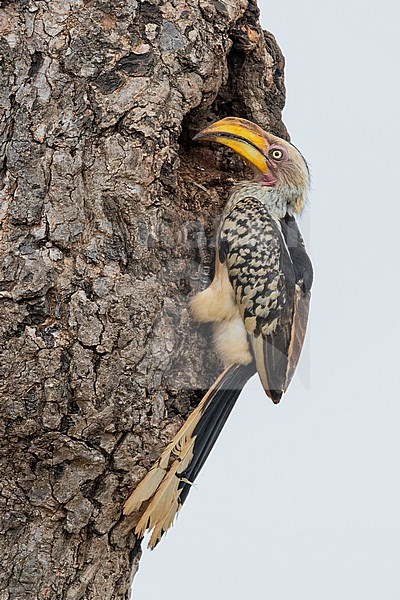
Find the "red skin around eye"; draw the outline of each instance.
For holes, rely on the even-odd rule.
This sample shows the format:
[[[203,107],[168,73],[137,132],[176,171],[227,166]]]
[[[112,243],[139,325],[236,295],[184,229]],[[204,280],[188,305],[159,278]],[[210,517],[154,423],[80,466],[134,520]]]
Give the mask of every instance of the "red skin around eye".
[[[261,184],[268,187],[274,187],[278,181],[278,178],[275,174],[281,163],[287,160],[288,157],[286,149],[278,145],[274,145],[269,147],[267,161],[269,169],[267,174],[258,172],[256,175],[256,181]],[[278,160],[274,160],[271,156],[271,154],[275,149],[280,150],[283,154],[282,158]]]
[[[284,147],[277,145],[271,145],[268,151],[268,157],[272,164],[278,164],[283,161],[287,160],[288,156],[286,149]],[[282,158],[281,158],[276,161],[274,159],[272,155],[272,154],[274,150],[279,150],[282,154]]]
[[[287,160],[288,156],[285,148],[277,145],[271,145],[268,152],[268,157],[267,161],[270,168],[267,174],[263,174],[260,179],[260,183],[269,187],[274,187],[279,179],[274,175],[274,171],[279,168],[281,163]],[[282,158],[278,160],[274,160],[271,155],[274,150],[280,150],[282,153]]]
[[[257,174],[256,179],[257,182],[268,187],[273,187],[277,183],[278,179],[273,173],[272,171],[268,171],[266,174],[260,173]]]
[[[266,186],[271,187],[275,186],[278,180],[270,170],[267,174],[263,174],[261,183]]]

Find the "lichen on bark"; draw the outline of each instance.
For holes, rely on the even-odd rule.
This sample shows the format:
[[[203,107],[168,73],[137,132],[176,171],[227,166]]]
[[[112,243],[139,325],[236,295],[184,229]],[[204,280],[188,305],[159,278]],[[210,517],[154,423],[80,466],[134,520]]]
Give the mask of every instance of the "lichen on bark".
[[[0,599],[128,599],[135,520],[120,517],[123,502],[190,411],[220,367],[210,347],[208,329],[193,325],[188,310],[188,297],[207,283],[212,254],[213,227],[232,181],[243,174],[241,164],[228,153],[191,146],[190,137],[210,120],[231,114],[246,117],[285,137],[281,116],[284,100],[283,59],[272,35],[261,31],[256,4],[243,0],[186,0],[137,2],[133,0],[24,0],[0,3],[1,101],[0,141],[1,195],[0,209],[1,467],[0,497],[2,573],[0,581]]]

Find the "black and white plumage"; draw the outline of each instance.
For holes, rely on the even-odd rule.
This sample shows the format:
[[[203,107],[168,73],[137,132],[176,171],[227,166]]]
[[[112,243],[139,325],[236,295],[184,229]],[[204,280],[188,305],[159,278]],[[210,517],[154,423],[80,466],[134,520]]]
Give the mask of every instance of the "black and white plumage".
[[[215,123],[195,137],[201,140],[217,141],[232,148],[254,167],[255,180],[236,185],[225,207],[218,226],[214,281],[190,303],[196,321],[213,323],[215,348],[226,367],[158,460],[127,501],[124,508],[125,515],[138,510],[143,502],[150,501],[135,530],[141,538],[147,528],[152,531],[149,547],[154,547],[172,523],[215,442],[247,380],[257,371],[266,393],[277,404],[289,385],[299,360],[306,330],[313,273],[294,215],[302,210],[306,200],[309,182],[308,168],[300,152],[291,144],[264,131],[256,125],[240,118],[227,118]]]
[[[303,241],[294,218],[287,214],[279,219],[272,216],[267,204],[249,194],[248,186],[242,185],[235,191],[223,213],[218,235],[217,272],[226,269],[232,292],[226,316],[216,328],[216,345],[221,355],[225,355],[222,339],[231,327],[243,327],[243,337],[248,341],[255,358],[258,372],[266,393],[274,402],[278,402],[289,384],[298,361],[305,334],[312,279],[312,267],[305,250]],[[226,363],[232,362],[230,340],[229,334]],[[205,301],[200,294],[195,301],[194,307]],[[204,320],[204,303],[198,316],[200,320]],[[237,321],[228,317],[235,308]],[[205,292],[204,296],[212,303],[216,300]],[[235,357],[235,362],[239,362],[241,358]],[[246,363],[247,357],[240,361]]]

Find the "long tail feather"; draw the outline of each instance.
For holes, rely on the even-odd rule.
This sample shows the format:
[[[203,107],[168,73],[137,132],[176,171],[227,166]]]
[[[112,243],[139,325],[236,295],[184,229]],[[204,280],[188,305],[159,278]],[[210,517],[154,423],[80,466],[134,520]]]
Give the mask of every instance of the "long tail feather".
[[[150,500],[149,504],[136,527],[135,533],[141,538],[147,529],[153,532],[148,546],[154,548],[162,536],[171,525],[187,496],[195,479],[199,473],[214,445],[241,391],[247,381],[255,372],[255,364],[245,365],[231,365],[224,371],[211,387],[149,472],[127,500],[124,507],[124,514],[129,514],[139,509],[143,502]]]
[[[187,468],[182,474],[180,485],[181,492],[179,498],[180,503],[183,504],[190,490],[191,486],[188,482],[193,482],[201,470],[224,426],[244,386],[248,380],[255,372],[254,364],[246,367],[241,366],[230,375],[229,387],[225,386],[219,398],[208,407],[194,432],[196,437],[194,447],[194,457]]]
[[[225,374],[225,370],[205,395],[195,410],[191,413],[181,428],[139,485],[135,489],[124,505],[124,514],[128,515],[140,508],[141,504],[153,496],[157,489],[160,485],[167,471],[171,456],[179,456],[182,447],[187,439],[191,438],[194,429],[212,398],[213,388],[223,382]]]

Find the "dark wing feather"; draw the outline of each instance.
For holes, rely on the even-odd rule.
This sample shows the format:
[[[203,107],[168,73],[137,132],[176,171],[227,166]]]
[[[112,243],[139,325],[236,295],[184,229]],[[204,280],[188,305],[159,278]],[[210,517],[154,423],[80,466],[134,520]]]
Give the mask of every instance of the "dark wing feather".
[[[312,264],[307,254],[303,240],[296,221],[293,216],[287,215],[281,221],[281,227],[283,236],[294,268],[296,281],[294,300],[293,320],[291,334],[291,340],[288,350],[288,359],[289,357],[286,388],[288,386],[293,376],[299,360],[305,337],[307,326],[311,294],[310,295],[313,279],[313,271]]]
[[[287,214],[280,222],[282,233],[286,243],[295,272],[296,281],[302,288],[304,292],[310,292],[313,280],[313,271],[312,264],[307,254],[303,240],[296,221],[294,217]]]
[[[291,334],[291,340],[288,349],[288,366],[286,380],[286,387],[288,386],[293,376],[300,358],[306,332],[310,301],[310,292],[305,292],[300,288],[296,288],[293,318],[293,322]]]
[[[304,287],[301,262],[306,256],[303,243],[295,221],[291,216],[282,225],[272,218],[265,206],[255,198],[248,197],[239,200],[223,221],[219,236],[220,245],[223,249],[229,276],[240,312],[251,341],[259,375],[267,394],[274,402],[278,402],[289,384],[298,362],[306,328],[308,310],[309,294]],[[299,239],[302,245],[299,253]]]

